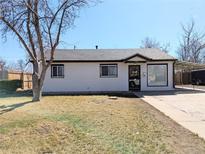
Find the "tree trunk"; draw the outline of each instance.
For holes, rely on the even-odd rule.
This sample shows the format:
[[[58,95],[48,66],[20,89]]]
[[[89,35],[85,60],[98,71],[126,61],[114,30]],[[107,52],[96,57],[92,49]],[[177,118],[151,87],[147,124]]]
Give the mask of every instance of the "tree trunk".
[[[39,64],[34,62],[33,65],[33,73],[32,77],[33,85],[33,97],[32,101],[35,102],[40,101],[42,96],[42,89],[46,73],[48,67],[47,67],[43,65],[42,65],[40,70],[39,68]]]
[[[33,86],[33,97],[32,101],[35,102],[37,102],[41,100],[42,94],[42,90],[40,89],[41,88],[36,86],[35,89]]]
[[[40,86],[38,76],[35,74],[34,73],[32,77],[33,85],[33,90],[32,88],[33,92],[33,97],[32,101],[35,102],[40,101],[42,95],[42,91]]]

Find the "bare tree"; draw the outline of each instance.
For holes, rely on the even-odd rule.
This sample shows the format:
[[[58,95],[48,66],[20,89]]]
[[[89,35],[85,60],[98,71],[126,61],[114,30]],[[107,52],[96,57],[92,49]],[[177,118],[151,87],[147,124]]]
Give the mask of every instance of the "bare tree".
[[[33,64],[33,78],[32,76],[33,84],[33,101],[39,101],[41,97],[41,92],[46,72],[48,68],[52,63],[54,58],[54,54],[55,50],[59,44],[62,32],[65,32],[69,27],[73,25],[74,21],[77,16],[80,9],[81,8],[88,4],[89,0],[54,0],[56,1],[48,0],[0,0],[0,23],[2,35],[4,37],[6,37],[8,33],[12,33],[15,35],[29,55],[31,60]]]
[[[141,41],[142,45],[141,48],[158,48],[160,46],[159,42],[158,42],[154,39],[147,37],[145,39]]]
[[[22,59],[20,59],[14,62],[12,62],[8,64],[7,65],[8,70],[15,71],[19,71],[23,73],[25,70],[27,66],[30,61],[25,59],[26,60]]]
[[[28,61],[21,59],[20,58],[17,62],[17,66],[16,64],[18,70],[22,72],[24,72],[26,67],[28,63]]]
[[[180,43],[180,45],[177,52],[178,54],[179,59],[184,60],[182,61],[187,61],[197,63],[201,63],[203,59],[202,55],[205,48],[205,34],[200,33],[195,30],[195,23],[192,19],[191,23],[190,23],[185,26],[186,25],[182,25],[183,35],[182,34],[182,39]]]
[[[141,41],[142,45],[141,44],[141,48],[158,48],[167,53],[169,52],[169,50],[170,44],[168,43],[164,44],[160,44],[159,42],[154,39],[147,37],[145,39]]]

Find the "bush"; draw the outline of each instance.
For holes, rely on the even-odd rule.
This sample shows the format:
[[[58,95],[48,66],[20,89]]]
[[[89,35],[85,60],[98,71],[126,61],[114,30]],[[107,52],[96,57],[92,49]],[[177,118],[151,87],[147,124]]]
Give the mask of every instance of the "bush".
[[[0,90],[12,91],[16,91],[18,89],[16,88],[21,88],[22,86],[22,80],[2,80],[4,81],[0,81]]]

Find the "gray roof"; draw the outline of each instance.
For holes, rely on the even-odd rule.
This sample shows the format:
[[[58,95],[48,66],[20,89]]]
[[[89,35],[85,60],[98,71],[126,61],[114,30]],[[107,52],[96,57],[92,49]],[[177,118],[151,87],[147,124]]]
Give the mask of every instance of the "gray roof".
[[[137,55],[150,60],[176,60],[175,58],[167,54],[159,49],[149,48],[145,49],[74,49],[57,49],[55,52],[54,57],[54,61],[122,61],[130,57]]]

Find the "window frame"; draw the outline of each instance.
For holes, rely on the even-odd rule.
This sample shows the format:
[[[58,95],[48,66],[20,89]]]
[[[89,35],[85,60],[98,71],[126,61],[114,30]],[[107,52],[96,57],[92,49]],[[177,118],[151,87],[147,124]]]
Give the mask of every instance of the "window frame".
[[[99,66],[100,69],[99,70],[100,74],[100,78],[118,78],[118,64],[100,64],[100,68]],[[111,66],[115,66],[116,68],[116,75],[112,75],[112,76],[108,74],[108,76],[106,76],[102,75],[102,66],[109,66],[107,67]]]
[[[64,64],[52,64],[51,67],[51,78],[64,78],[65,77],[64,70]],[[62,67],[63,69],[63,75],[61,76],[58,75],[58,67]],[[57,76],[53,76],[53,67],[57,67]]]
[[[168,64],[166,63],[157,63],[155,64],[147,64],[147,87],[168,87],[168,82],[169,78],[168,73]],[[151,65],[157,65],[161,66],[162,65],[166,66],[167,76],[166,81],[167,79],[166,84],[167,85],[149,85],[149,66]]]

